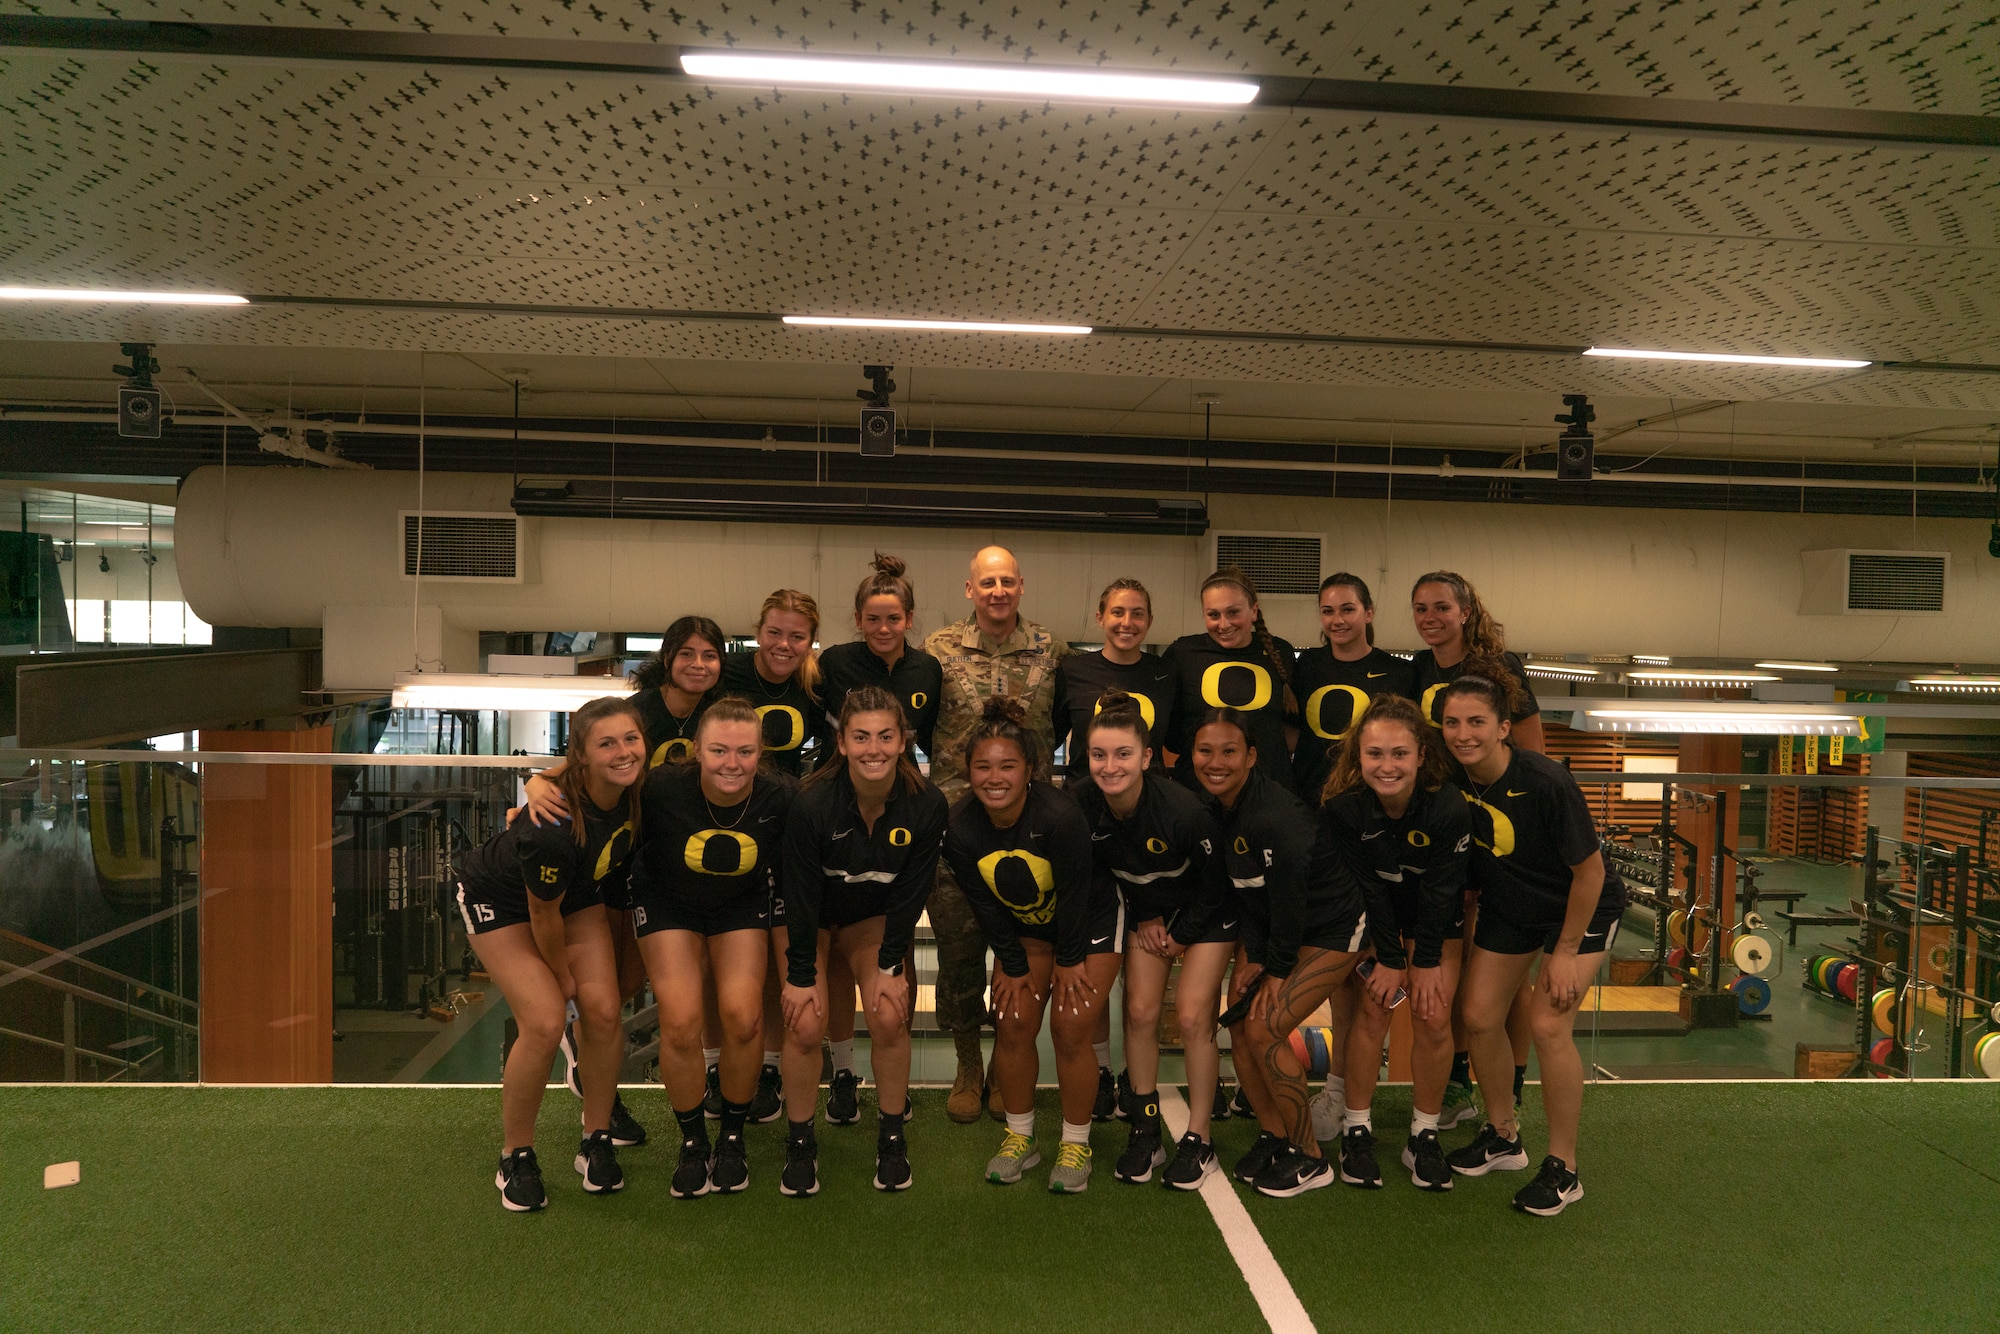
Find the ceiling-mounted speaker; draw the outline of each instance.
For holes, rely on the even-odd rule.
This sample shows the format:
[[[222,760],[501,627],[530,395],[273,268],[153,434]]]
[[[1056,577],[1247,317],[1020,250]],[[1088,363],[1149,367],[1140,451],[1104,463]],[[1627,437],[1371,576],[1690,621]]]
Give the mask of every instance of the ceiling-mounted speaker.
[[[1560,480],[1591,480],[1594,470],[1594,437],[1587,433],[1562,435],[1559,439],[1557,453],[1557,475]]]
[[[118,435],[125,438],[161,439],[160,405],[162,395],[157,389],[122,387],[118,391]]]
[[[860,454],[867,457],[894,457],[896,450],[896,414],[893,409],[880,407],[865,407],[860,414]]]

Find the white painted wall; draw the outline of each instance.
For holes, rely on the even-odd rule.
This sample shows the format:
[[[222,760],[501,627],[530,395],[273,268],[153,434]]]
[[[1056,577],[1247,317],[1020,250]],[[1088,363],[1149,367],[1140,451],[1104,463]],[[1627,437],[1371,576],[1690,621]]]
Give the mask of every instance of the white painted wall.
[[[329,686],[373,689],[420,652],[455,670],[476,670],[476,631],[586,629],[657,632],[679,613],[705,612],[733,632],[747,632],[763,595],[780,586],[804,589],[822,602],[826,643],[845,638],[852,593],[877,546],[904,557],[918,588],[921,630],[964,616],[965,559],[983,542],[1004,541],[1019,553],[1028,585],[1024,613],[1071,639],[1096,639],[1091,613],[1104,583],[1131,574],[1154,593],[1157,642],[1198,628],[1194,594],[1211,561],[1209,540],[1059,533],[547,519],[526,526],[539,556],[534,580],[513,586],[407,581],[399,573],[397,512],[418,508],[416,475],[265,468],[197,471],[182,488],[175,523],[180,581],[194,612],[212,625],[325,627]],[[1324,533],[1327,570],[1358,572],[1377,590],[1381,643],[1394,649],[1418,646],[1402,608],[1415,575],[1434,568],[1454,568],[1473,580],[1520,650],[1953,662],[2000,660],[2000,563],[1986,554],[1987,525],[1980,521],[1569,507],[1346,501],[1320,498],[1215,496],[1211,516],[1216,529]],[[1799,613],[1802,550],[1847,547],[1951,551],[1947,617],[1805,616]],[[423,482],[426,509],[508,513],[511,478],[496,474],[430,474]],[[1311,599],[1271,599],[1265,608],[1273,629],[1304,645],[1317,632]],[[413,638],[412,603],[436,615]],[[337,639],[366,635],[369,645],[345,648]]]

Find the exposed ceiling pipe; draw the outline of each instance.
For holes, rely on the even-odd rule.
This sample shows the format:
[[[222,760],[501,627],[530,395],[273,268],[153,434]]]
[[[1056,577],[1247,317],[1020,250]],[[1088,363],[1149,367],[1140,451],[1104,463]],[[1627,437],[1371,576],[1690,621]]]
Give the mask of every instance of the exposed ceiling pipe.
[[[1648,472],[1598,473],[1595,482],[1825,490],[1990,494],[1996,490],[1993,482],[1914,481]],[[1422,464],[1379,464],[1243,458],[1216,458],[1211,467],[1223,472],[1297,472],[1324,475],[1338,473],[1413,477],[1486,478],[1511,481],[1556,479],[1553,473],[1524,472],[1520,469]],[[933,451],[939,456],[1032,462],[1100,461],[1181,469],[1187,462],[1182,456],[997,449],[938,444]],[[827,445],[806,441],[620,433],[614,437],[619,447],[642,445],[769,452],[828,453]],[[513,441],[513,429],[431,423],[424,428],[430,438]],[[613,443],[610,433],[522,429],[519,439],[549,443]],[[418,433],[415,423],[350,422],[337,424],[338,433],[415,438]],[[111,418],[98,413],[7,411],[6,420],[105,423]],[[267,430],[293,426],[331,432],[333,422],[273,423]],[[337,458],[333,466],[366,467]],[[201,420],[182,412],[178,420]]]
[[[330,425],[291,419],[281,423],[268,418],[254,418],[230,402],[213,389],[191,368],[180,367],[181,372],[229,415],[252,429],[260,450],[329,467],[367,470],[371,465],[339,457],[334,442],[334,432]],[[308,428],[321,430],[329,442],[326,450],[316,449],[305,442]]]

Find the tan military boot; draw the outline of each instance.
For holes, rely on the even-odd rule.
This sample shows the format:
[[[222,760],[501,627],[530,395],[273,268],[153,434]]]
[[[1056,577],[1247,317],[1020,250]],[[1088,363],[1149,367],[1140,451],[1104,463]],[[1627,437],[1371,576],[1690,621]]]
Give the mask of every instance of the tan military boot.
[[[984,1068],[979,1031],[954,1033],[958,1062],[957,1073],[947,1101],[946,1113],[953,1122],[969,1124],[978,1120],[984,1085]]]

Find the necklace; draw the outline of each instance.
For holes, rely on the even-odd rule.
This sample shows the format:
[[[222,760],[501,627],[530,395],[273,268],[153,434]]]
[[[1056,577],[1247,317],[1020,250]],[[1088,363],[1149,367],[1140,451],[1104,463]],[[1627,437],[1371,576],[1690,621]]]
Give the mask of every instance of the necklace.
[[[712,826],[724,830],[734,830],[742,821],[747,814],[749,806],[749,793],[746,792],[744,800],[737,804],[737,820],[730,824],[723,824],[703,790],[702,795]]]
[[[773,687],[767,682],[753,654],[750,675],[764,697],[773,700],[782,699],[791,684],[791,677]]]
[[[1504,766],[1500,775],[1493,780],[1481,786],[1474,787],[1473,794],[1475,799],[1484,804],[1484,798],[1491,788],[1502,783],[1506,776],[1507,770],[1511,768],[1512,758],[1510,755],[1508,764]],[[1469,769],[1466,774],[1468,781],[1468,787],[1472,787],[1472,776]]]

